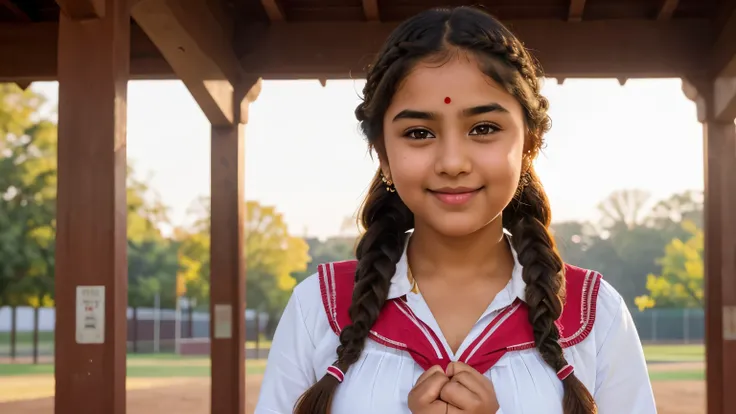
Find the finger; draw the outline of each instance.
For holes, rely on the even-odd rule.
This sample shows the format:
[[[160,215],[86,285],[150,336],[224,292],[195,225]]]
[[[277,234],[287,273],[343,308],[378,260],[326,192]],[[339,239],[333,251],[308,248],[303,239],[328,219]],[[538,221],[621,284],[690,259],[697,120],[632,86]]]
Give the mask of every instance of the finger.
[[[461,385],[477,396],[482,399],[487,396],[493,393],[493,390],[488,388],[487,384],[484,383],[489,381],[484,378],[478,378],[465,370],[454,375],[450,379],[451,382],[455,382]]]
[[[466,380],[463,384],[467,386],[476,393],[490,392],[495,395],[495,391],[492,383],[489,379],[472,367],[462,362],[451,362],[447,368],[447,375],[453,378],[461,373],[471,376],[473,382],[479,385],[475,386],[471,385],[470,380]]]
[[[411,390],[409,394],[409,399],[410,405],[419,407],[428,405],[438,399],[442,388],[450,381],[440,369],[440,372],[436,372],[432,374]]]
[[[448,403],[451,407],[453,406],[462,410],[470,410],[471,408],[480,406],[482,402],[479,395],[475,394],[463,385],[455,381],[450,381],[442,387],[440,394],[440,399]]]
[[[414,385],[414,387],[415,387],[435,373],[440,373],[444,374],[444,372],[440,366],[436,365],[431,367],[419,376],[419,377]]]

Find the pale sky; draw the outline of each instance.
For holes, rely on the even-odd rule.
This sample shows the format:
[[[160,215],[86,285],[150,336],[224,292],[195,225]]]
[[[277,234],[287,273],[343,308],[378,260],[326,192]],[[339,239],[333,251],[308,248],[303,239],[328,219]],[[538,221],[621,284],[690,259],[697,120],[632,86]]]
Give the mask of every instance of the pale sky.
[[[547,146],[537,163],[537,169],[550,197],[555,221],[593,219],[596,213],[595,206],[612,191],[633,188],[651,191],[656,200],[685,189],[703,189],[702,129],[696,118],[695,106],[682,94],[680,79],[631,80],[623,87],[615,79],[599,80],[568,79],[562,86],[550,78],[543,89],[551,104],[552,129],[546,136]],[[292,234],[325,237],[339,233],[344,218],[355,214],[377,165],[368,155],[363,137],[359,134],[353,111],[358,102],[363,80],[329,80],[323,88],[316,79],[299,81],[265,81],[259,98],[252,107],[246,132],[246,198],[277,207],[284,215]],[[210,194],[210,164],[209,123],[180,81],[131,81],[128,93],[128,157],[140,177],[146,177],[170,209],[173,224],[186,223],[186,210],[198,196]],[[52,82],[33,84],[33,89],[46,95],[55,107],[57,99],[57,84]]]

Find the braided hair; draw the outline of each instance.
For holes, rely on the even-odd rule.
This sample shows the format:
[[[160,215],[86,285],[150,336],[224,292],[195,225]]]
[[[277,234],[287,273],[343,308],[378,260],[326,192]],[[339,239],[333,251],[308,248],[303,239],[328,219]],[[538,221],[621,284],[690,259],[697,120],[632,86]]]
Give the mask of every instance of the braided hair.
[[[549,129],[548,102],[541,94],[541,68],[517,38],[497,20],[483,11],[472,7],[459,7],[451,9],[434,9],[423,12],[403,22],[391,33],[368,71],[363,97],[355,112],[369,146],[385,160],[385,153],[382,140],[384,115],[401,81],[419,60],[434,59],[443,60],[460,51],[474,53],[484,73],[516,97],[523,109],[527,129],[523,165],[516,194],[502,214],[503,225],[514,235],[511,239],[523,269],[522,277],[527,286],[525,294],[536,347],[543,359],[553,370],[558,371],[567,365],[559,340],[560,333],[555,323],[562,313],[565,293],[564,266],[549,230],[551,215],[548,199],[532,165],[542,145],[543,134]],[[335,365],[344,373],[359,359],[370,331],[386,301],[391,279],[403,251],[407,231],[414,226],[414,216],[396,193],[386,191],[379,170],[374,177],[361,210],[360,218],[364,231],[356,250],[358,263],[352,300],[349,312],[352,323],[341,332]],[[325,375],[301,396],[295,407],[294,414],[329,414],[333,396],[339,383],[332,375]],[[563,414],[597,414],[596,404],[590,392],[573,374],[563,380],[564,391]]]

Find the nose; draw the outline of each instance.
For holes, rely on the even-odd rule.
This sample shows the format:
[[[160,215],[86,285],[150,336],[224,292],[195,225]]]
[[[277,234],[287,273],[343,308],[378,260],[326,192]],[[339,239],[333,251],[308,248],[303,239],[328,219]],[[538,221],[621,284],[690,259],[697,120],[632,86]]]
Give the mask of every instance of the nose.
[[[470,173],[472,170],[471,149],[469,143],[464,136],[454,134],[452,135],[446,135],[438,140],[435,167],[435,172],[439,175],[443,175],[455,177]]]

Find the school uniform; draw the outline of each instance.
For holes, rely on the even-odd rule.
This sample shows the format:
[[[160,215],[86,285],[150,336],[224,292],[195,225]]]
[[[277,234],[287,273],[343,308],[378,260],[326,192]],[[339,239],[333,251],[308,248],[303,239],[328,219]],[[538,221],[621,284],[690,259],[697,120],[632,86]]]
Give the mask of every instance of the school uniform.
[[[563,387],[558,375],[541,357],[536,349],[525,303],[525,283],[522,279],[522,268],[512,247],[515,264],[511,278],[505,288],[497,294],[456,352],[452,352],[428,306],[409,278],[406,248],[396,267],[385,306],[372,330],[360,359],[349,368],[333,399],[331,414],[410,414],[407,404],[408,395],[420,375],[433,364],[445,367],[452,361],[463,361],[492,380],[501,414],[562,414]],[[588,388],[598,404],[599,414],[654,414],[656,410],[642,347],[631,316],[621,296],[597,272],[566,265],[567,296],[563,314],[557,322],[565,357],[577,377]],[[291,414],[299,395],[321,378],[335,361],[340,332],[349,322],[348,310],[351,300],[356,261],[322,264],[318,271],[297,286],[285,309],[274,336],[255,414]]]

